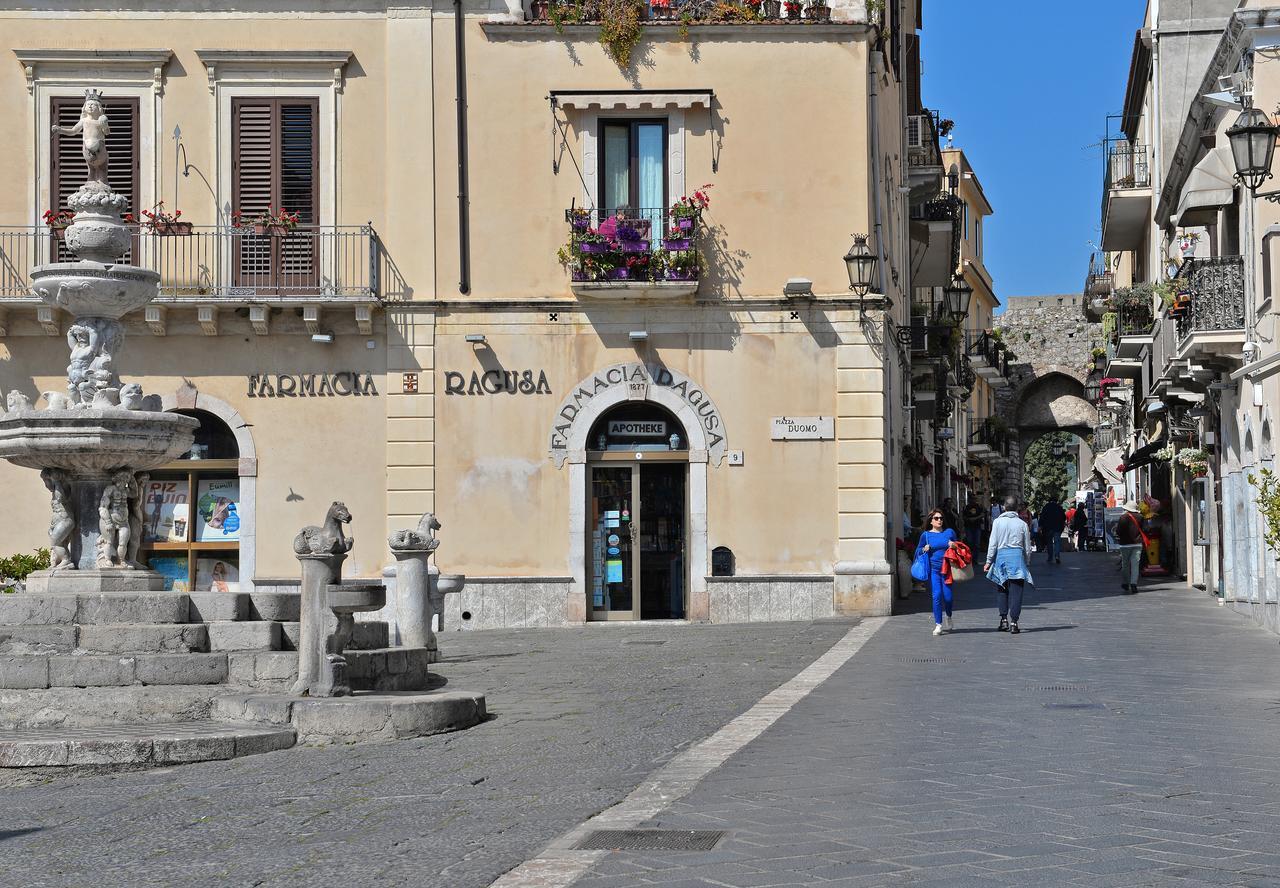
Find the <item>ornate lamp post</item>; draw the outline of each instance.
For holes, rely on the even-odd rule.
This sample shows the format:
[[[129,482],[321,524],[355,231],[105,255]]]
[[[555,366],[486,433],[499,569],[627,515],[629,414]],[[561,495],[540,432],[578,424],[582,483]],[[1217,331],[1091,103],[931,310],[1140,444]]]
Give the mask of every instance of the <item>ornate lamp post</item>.
[[[879,259],[868,246],[868,236],[855,233],[853,243],[843,258],[849,278],[849,288],[859,299],[860,314],[865,313],[866,305],[865,298],[872,289]]]
[[[1280,130],[1260,108],[1246,108],[1226,134],[1229,141],[1235,168],[1235,176],[1240,182],[1257,196],[1273,201],[1280,197],[1280,192],[1256,195],[1257,190],[1265,180],[1273,177],[1271,169],[1277,135]]]

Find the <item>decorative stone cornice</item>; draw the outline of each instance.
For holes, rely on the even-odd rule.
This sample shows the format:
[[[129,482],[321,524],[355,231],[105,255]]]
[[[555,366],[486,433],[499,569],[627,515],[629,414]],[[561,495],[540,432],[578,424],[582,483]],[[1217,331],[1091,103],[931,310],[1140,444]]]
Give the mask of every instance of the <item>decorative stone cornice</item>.
[[[173,55],[172,49],[109,50],[105,49],[18,49],[12,50],[24,69],[28,92],[33,94],[35,81],[43,77],[53,77],[60,80],[84,78],[86,69],[106,69],[117,75],[132,74],[140,81],[150,81],[154,92],[160,94],[163,88],[163,69]]]
[[[249,320],[255,334],[261,336],[265,336],[269,334],[269,316],[270,310],[268,306],[262,305],[251,305],[249,308]]]
[[[616,110],[648,110],[710,108],[714,100],[714,93],[711,89],[665,90],[643,90],[600,92],[580,90],[551,91],[552,100],[562,109],[607,111]]]
[[[207,336],[218,336],[218,322],[217,315],[218,309],[216,305],[200,305],[197,309],[197,316],[202,332]]]
[[[37,305],[36,311],[37,319],[46,335],[53,336],[61,336],[59,313],[53,307],[46,304]]]
[[[246,76],[272,74],[306,75],[308,79],[329,81],[335,91],[342,91],[344,70],[353,55],[352,50],[249,50],[227,49],[197,49],[196,54],[206,68],[210,92],[214,91],[217,81],[230,75]]]
[[[153,334],[157,336],[165,336],[167,332],[166,323],[166,317],[167,311],[164,306],[154,305],[147,305],[144,310],[145,321]]]
[[[320,307],[316,305],[307,305],[302,307],[302,317],[307,330],[309,334],[314,335],[321,333],[320,324]]]
[[[359,332],[363,335],[371,335],[373,332],[373,325],[372,320],[373,306],[366,304],[364,305],[356,305],[354,309],[355,319]]]

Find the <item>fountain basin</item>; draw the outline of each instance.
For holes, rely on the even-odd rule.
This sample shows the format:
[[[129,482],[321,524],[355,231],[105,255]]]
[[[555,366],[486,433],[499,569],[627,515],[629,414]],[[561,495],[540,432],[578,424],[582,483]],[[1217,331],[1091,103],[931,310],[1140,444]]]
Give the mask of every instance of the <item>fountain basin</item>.
[[[0,415],[0,458],[33,469],[61,469],[75,476],[106,474],[124,468],[136,472],[149,470],[175,460],[190,449],[199,420],[177,414],[117,408],[88,408],[57,410],[20,410]]]
[[[48,304],[66,310],[76,317],[99,317],[117,320],[149,303],[157,295],[160,276],[158,272],[133,266],[86,261],[41,265],[31,271],[32,291]]]
[[[326,606],[337,614],[379,610],[385,605],[386,595],[385,587],[379,582],[362,583],[350,582],[351,583],[331,584],[326,586]]]

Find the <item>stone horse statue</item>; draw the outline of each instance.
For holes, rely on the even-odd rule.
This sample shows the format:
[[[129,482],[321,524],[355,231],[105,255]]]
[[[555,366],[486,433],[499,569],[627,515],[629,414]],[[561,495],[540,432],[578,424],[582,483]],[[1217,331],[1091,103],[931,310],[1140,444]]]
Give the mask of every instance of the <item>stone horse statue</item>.
[[[432,512],[428,512],[423,515],[416,530],[405,529],[394,531],[388,540],[389,546],[392,550],[422,550],[433,551],[438,547],[439,543],[435,536],[435,531],[441,529],[441,525]]]
[[[351,522],[351,515],[344,503],[335,500],[329,508],[323,526],[308,526],[303,528],[294,539],[293,546],[295,553],[299,555],[335,555],[348,553],[354,545],[354,539],[346,535],[342,526]]]

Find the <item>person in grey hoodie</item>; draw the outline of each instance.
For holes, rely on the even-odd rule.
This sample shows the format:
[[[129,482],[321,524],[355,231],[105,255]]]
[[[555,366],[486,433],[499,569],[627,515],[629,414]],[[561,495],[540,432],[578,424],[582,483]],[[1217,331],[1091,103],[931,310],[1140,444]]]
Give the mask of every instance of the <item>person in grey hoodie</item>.
[[[1025,582],[1034,583],[1029,568],[1031,553],[1031,540],[1029,527],[1017,514],[1017,498],[1009,497],[1005,500],[1003,513],[993,522],[984,569],[987,577],[998,586],[997,601],[1000,617],[998,631],[1008,631],[1012,634],[1019,634],[1019,621]]]

